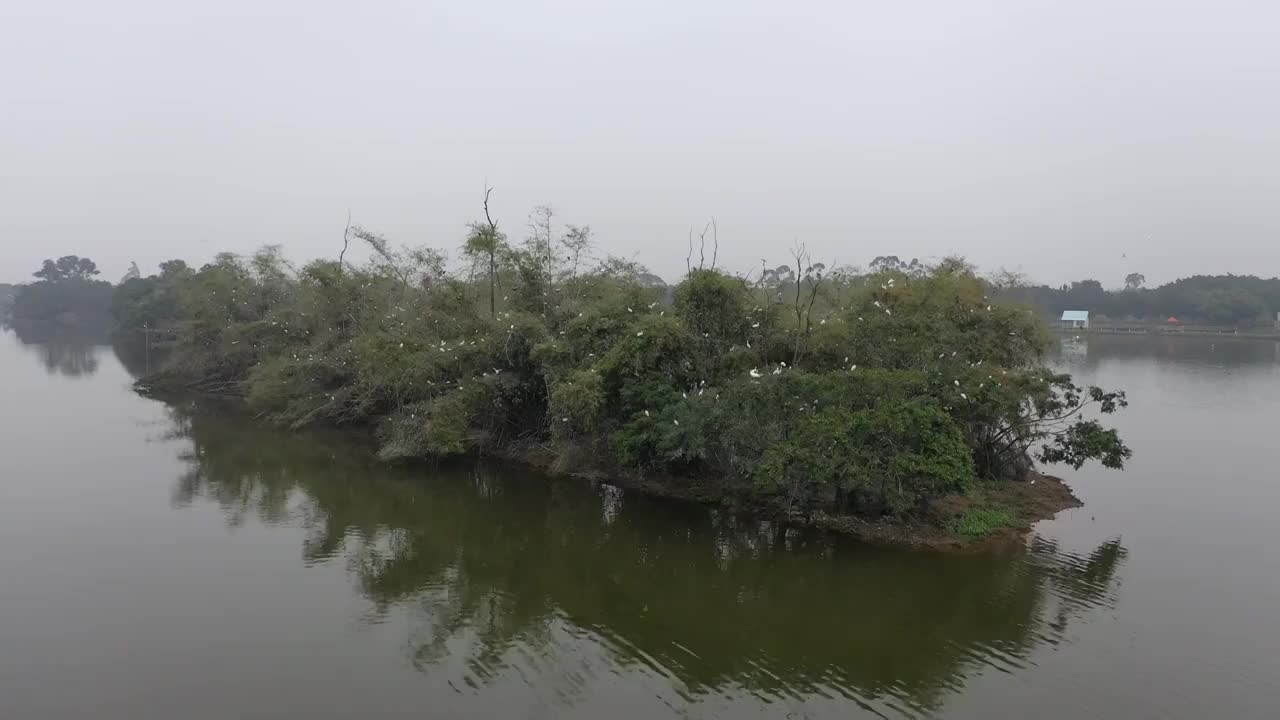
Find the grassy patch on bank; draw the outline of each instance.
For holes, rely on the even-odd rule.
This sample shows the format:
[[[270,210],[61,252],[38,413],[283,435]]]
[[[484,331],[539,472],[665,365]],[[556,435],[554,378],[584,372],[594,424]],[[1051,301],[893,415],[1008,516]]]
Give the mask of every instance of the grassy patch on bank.
[[[968,509],[963,513],[947,521],[946,526],[947,530],[955,534],[971,538],[979,538],[984,537],[999,529],[1013,526],[1015,521],[1014,513],[1007,507],[1002,505],[987,505]]]

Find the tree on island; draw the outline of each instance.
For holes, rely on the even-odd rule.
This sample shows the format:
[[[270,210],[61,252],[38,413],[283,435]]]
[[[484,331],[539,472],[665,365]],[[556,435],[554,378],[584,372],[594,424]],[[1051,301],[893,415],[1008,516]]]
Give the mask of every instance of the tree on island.
[[[40,281],[19,287],[14,296],[10,313],[12,321],[38,324],[55,322],[59,324],[101,330],[107,329],[111,324],[108,309],[112,301],[113,288],[110,283],[94,279],[100,272],[92,259],[75,255],[65,255],[55,260],[45,258],[40,269],[32,274]]]
[[[45,259],[40,270],[34,272],[33,276],[47,282],[61,282],[67,280],[89,280],[99,274],[96,263],[87,257],[83,258],[75,255],[65,255],[56,260]]]

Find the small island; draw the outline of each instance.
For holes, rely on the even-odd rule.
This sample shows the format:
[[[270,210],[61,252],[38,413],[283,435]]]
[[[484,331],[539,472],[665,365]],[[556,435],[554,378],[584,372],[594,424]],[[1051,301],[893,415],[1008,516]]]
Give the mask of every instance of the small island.
[[[1124,392],[1080,385],[1042,364],[1051,336],[1035,311],[999,300],[1002,288],[957,258],[930,265],[879,258],[869,271],[825,266],[796,245],[786,263],[736,275],[719,269],[714,225],[690,237],[686,276],[671,287],[633,261],[611,258],[594,262],[591,229],[570,225],[556,233],[550,211],[535,213],[527,241],[512,244],[487,214],[471,226],[456,267],[434,248],[400,248],[374,232],[349,225],[338,256],[294,267],[274,245],[246,258],[224,253],[198,270],[177,259],[149,277],[133,272],[117,288],[111,305],[120,326],[166,344],[165,361],[138,383],[153,394],[206,393],[238,396],[258,420],[292,428],[338,425],[371,433],[385,461],[481,454],[529,463],[563,476],[583,476],[656,495],[713,503],[781,522],[834,530],[877,542],[950,548],[990,542],[1079,503],[1062,482],[1039,473],[1037,467],[1093,461],[1118,469],[1131,454],[1119,436],[1096,419],[1126,405]]]

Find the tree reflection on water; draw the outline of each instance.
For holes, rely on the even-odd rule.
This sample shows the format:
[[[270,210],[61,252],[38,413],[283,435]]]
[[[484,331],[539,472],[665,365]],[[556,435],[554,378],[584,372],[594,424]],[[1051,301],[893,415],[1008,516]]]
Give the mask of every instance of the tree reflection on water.
[[[91,376],[99,370],[98,352],[105,350],[106,338],[100,333],[64,327],[23,324],[10,327],[21,347],[37,357],[47,372],[71,378],[83,378]]]
[[[543,478],[525,469],[494,465],[387,467],[349,436],[279,433],[256,426],[230,411],[185,403],[171,408],[172,435],[190,444],[173,499],[179,506],[207,499],[223,508],[232,526],[250,520],[305,527],[304,562],[344,561],[377,620],[397,611],[410,616],[409,659],[426,673],[447,664],[463,668],[461,682],[480,687],[512,670],[554,687],[566,701],[601,673],[641,673],[667,679],[680,694],[744,693],[771,700],[820,694],[914,711],[929,711],[984,666],[1013,670],[1029,664],[1036,648],[1063,642],[1069,624],[1115,601],[1116,575],[1127,553],[1117,540],[1080,556],[1042,539],[987,553],[951,555],[872,549],[820,534],[788,530],[703,507],[657,501],[578,481]]]

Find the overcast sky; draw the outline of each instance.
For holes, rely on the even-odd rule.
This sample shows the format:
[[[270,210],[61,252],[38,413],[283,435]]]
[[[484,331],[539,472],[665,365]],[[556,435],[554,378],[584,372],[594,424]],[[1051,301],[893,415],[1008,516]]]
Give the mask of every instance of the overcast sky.
[[[720,264],[745,271],[765,256],[778,263],[797,239],[828,263],[864,264],[879,254],[928,259],[959,252],[986,269],[1006,266],[1052,284],[1087,276],[1116,287],[1131,270],[1158,282],[1193,273],[1280,273],[1280,3],[1232,0],[921,2],[694,0],[616,3],[597,0],[405,2],[115,0],[111,2],[7,0],[0,4],[0,281],[23,280],[47,257],[73,253],[92,257],[113,281],[135,260],[147,271],[171,256],[201,263],[220,250],[247,252],[264,243],[281,243],[296,260],[336,254],[349,207],[356,221],[400,241],[455,249],[479,210],[484,180],[493,185],[497,220],[518,240],[531,207],[548,203],[565,221],[592,225],[605,252],[635,257],[669,280],[683,271],[688,229],[715,215],[720,226]]]

